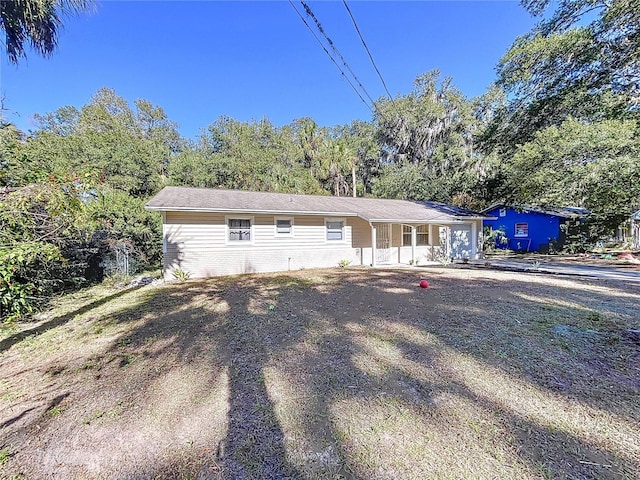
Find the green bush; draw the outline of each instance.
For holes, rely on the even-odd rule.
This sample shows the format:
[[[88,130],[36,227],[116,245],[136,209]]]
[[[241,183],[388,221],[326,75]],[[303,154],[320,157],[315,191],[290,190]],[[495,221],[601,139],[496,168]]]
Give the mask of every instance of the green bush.
[[[508,239],[505,232],[503,228],[494,229],[490,226],[485,226],[483,234],[483,247],[485,252],[493,252],[496,248],[501,247],[506,247],[508,244]]]
[[[162,256],[162,223],[161,216],[157,213],[144,210],[144,200],[130,196],[125,192],[114,190],[106,190],[99,193],[96,199],[88,203],[87,208],[92,222],[92,226],[98,234],[99,241],[95,242],[103,255],[113,252],[114,245],[125,244],[129,247],[129,252],[139,265],[140,270],[159,267]]]
[[[60,267],[64,261],[57,247],[50,244],[33,242],[17,245],[11,248],[4,247],[0,249],[0,320],[5,321],[12,321],[32,312],[38,306],[54,291],[55,284],[45,272]]]

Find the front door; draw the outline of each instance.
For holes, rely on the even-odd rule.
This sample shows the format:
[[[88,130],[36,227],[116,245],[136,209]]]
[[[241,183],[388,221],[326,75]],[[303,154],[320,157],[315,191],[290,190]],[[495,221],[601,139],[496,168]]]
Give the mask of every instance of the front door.
[[[390,263],[392,255],[392,251],[391,247],[392,243],[392,228],[391,224],[379,224],[376,228],[376,262],[379,264]]]

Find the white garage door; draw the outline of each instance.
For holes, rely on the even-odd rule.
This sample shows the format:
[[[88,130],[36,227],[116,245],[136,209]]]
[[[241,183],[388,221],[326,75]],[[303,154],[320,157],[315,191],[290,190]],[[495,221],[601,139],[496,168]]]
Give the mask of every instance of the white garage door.
[[[470,258],[469,259],[473,258],[472,243],[472,226],[469,224],[463,224],[459,225],[455,225],[451,227],[451,257],[455,259]]]

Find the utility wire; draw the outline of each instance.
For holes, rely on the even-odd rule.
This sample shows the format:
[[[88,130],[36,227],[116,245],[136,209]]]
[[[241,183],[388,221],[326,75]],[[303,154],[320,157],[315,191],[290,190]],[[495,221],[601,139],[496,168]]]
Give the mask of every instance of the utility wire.
[[[371,101],[371,105],[366,101],[356,87],[349,78],[319,38],[301,13],[297,9],[292,0],[288,0],[290,4],[302,21],[312,34],[323,50],[338,69],[340,73],[346,80],[354,91],[371,112],[373,115],[374,111],[375,105],[371,98],[354,75],[354,76],[367,96]],[[330,43],[331,46],[334,43],[330,41],[322,29],[316,18],[316,25],[318,25],[320,30]],[[307,11],[307,14],[310,10],[307,5],[301,2]],[[315,20],[315,17],[311,11],[311,15]],[[345,66],[346,62],[342,59]]]
[[[367,97],[371,103],[375,105],[374,101],[360,81],[348,64],[347,62],[328,35],[324,30],[321,24],[307,3],[300,1],[305,10],[308,16],[313,20],[321,34],[323,35],[331,48],[334,52],[340,59],[349,72]]]
[[[362,35],[355,19],[346,1],[347,0],[343,0],[343,3],[353,23],[355,29],[367,53],[372,64],[382,83],[384,88],[392,103],[395,110],[396,105],[394,100],[388,89],[385,81],[380,71],[377,66],[371,53]]]

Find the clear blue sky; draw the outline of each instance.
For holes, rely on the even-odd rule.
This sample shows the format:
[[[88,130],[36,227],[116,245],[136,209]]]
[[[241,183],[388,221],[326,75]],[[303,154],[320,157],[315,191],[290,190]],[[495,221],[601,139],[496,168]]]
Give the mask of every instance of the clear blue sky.
[[[32,53],[16,67],[8,64],[3,54],[0,89],[5,98],[6,117],[24,130],[34,129],[33,113],[47,113],[65,105],[83,106],[100,87],[110,87],[130,102],[141,97],[163,108],[185,136],[191,138],[222,114],[244,121],[266,117],[279,126],[308,115],[321,125],[332,126],[356,119],[371,120],[371,113],[347,84],[288,2],[122,1],[102,0],[95,13],[65,20],[57,52],[46,60]],[[416,75],[437,68],[470,98],[483,93],[495,76],[495,65],[517,36],[527,32],[536,23],[516,1],[369,2],[349,1],[350,8],[392,94],[407,94]],[[375,100],[385,92],[360,42],[341,1],[309,2],[320,22]]]

